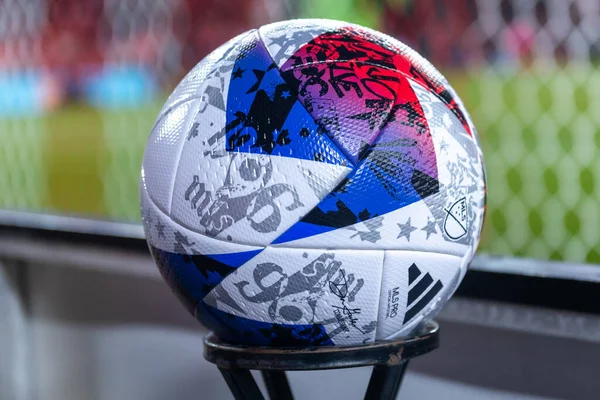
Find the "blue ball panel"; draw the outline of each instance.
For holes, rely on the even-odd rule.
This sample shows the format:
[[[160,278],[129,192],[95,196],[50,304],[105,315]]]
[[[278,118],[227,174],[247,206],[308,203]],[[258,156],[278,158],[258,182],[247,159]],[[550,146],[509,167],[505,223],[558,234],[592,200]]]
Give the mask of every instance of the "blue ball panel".
[[[274,243],[282,243],[341,228],[382,215],[409,205],[429,196],[439,190],[439,181],[420,171],[413,169],[411,165],[402,163],[391,164],[387,159],[378,155],[375,147],[366,159],[360,162],[357,168],[347,176],[341,184],[295,225],[274,241]]]
[[[239,267],[251,259],[263,250],[261,249],[257,250],[243,252],[222,254],[212,254],[208,256],[212,259],[219,262],[231,267]]]
[[[195,317],[211,330],[221,339],[228,342],[266,346],[275,346],[298,347],[330,345],[335,345],[329,337],[323,325],[316,324],[306,325],[298,325],[276,324],[252,320],[226,313],[208,305],[202,301],[198,305],[195,311]]]
[[[252,258],[258,251],[247,252],[229,256],[229,258],[223,257],[217,260],[205,255],[190,255],[174,253],[162,250],[150,245],[150,249],[162,276],[190,313],[193,313],[197,304],[230,273],[236,269],[244,258]]]
[[[281,73],[257,35],[248,37],[249,44],[244,52],[239,54],[233,67],[228,92],[226,114],[226,151],[265,154],[324,162],[339,165],[350,165],[349,161],[298,100],[295,89],[282,78]]]

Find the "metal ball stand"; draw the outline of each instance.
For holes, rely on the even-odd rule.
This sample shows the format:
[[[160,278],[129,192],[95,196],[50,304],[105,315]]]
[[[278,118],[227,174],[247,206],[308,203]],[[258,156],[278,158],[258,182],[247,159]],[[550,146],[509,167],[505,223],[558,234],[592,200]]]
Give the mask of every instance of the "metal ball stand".
[[[396,398],[410,359],[427,353],[439,347],[439,325],[432,321],[426,323],[412,336],[392,341],[386,341],[363,345],[346,347],[280,348],[234,345],[223,342],[213,334],[209,334],[204,340],[204,358],[218,367],[236,400],[265,400],[249,370],[261,370],[270,400],[294,400],[285,371],[320,370],[370,366],[374,366],[364,400],[388,400]]]

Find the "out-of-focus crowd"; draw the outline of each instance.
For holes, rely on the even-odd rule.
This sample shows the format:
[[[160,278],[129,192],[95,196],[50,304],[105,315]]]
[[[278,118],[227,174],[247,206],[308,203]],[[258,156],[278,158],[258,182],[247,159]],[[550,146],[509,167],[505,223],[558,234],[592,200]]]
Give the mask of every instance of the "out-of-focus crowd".
[[[171,0],[159,1],[123,0],[35,0],[31,2],[0,0],[0,115],[29,115],[53,109],[69,101],[79,101],[99,107],[113,107],[134,106],[157,96],[177,83],[182,76],[206,54],[235,35],[253,27],[268,22],[272,17],[266,11],[266,2],[261,0],[228,0],[225,6],[221,0]]]
[[[276,20],[292,17],[325,17],[362,23],[383,31],[407,43],[441,68],[476,68],[483,65],[528,65],[540,52],[540,46],[558,62],[569,58],[568,43],[557,36],[542,44],[536,39],[540,30],[552,33],[560,28],[545,29],[551,17],[546,0],[526,1],[534,6],[524,19],[521,12],[525,2],[510,0],[481,1],[465,0],[450,2],[439,0],[350,0],[341,4],[336,0],[175,0],[0,0],[0,115],[29,114],[55,108],[69,101],[81,101],[100,107],[121,107],[139,104],[170,90],[190,68],[217,46],[245,30]],[[574,0],[568,8],[569,12],[553,16],[553,26],[580,27],[585,0]],[[600,56],[600,39],[584,38],[578,43],[570,43],[571,47],[589,47],[590,58]],[[488,17],[497,22],[497,30],[489,32],[491,24]]]

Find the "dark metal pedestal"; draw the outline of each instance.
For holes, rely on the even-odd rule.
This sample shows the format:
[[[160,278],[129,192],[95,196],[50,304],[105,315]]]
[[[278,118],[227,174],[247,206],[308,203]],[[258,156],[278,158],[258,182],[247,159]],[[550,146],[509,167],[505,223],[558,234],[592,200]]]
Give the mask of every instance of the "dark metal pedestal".
[[[374,365],[374,367],[364,400],[395,400],[410,359],[429,352],[437,348],[439,344],[439,328],[436,322],[428,322],[416,333],[410,337],[397,340],[350,347],[286,348],[256,347],[229,344],[221,341],[212,333],[204,339],[204,356],[206,360],[217,365],[236,400],[263,400],[264,398],[249,370],[261,370],[270,400],[292,400],[293,397],[285,371],[336,369]]]

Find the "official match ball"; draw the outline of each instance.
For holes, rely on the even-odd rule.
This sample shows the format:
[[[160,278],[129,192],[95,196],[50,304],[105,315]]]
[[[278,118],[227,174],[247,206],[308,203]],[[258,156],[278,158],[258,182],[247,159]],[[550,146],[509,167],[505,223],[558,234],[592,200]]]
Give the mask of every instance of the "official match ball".
[[[355,345],[405,336],[434,315],[458,287],[478,245],[485,208],[485,172],[475,128],[459,97],[439,72],[426,60],[404,44],[384,34],[352,24],[327,20],[297,20],[274,23],[242,34],[212,52],[191,70],[168,98],[151,132],[143,160],[141,183],[141,210],[148,245],[164,279],[190,312],[224,341],[256,345],[285,346]]]

